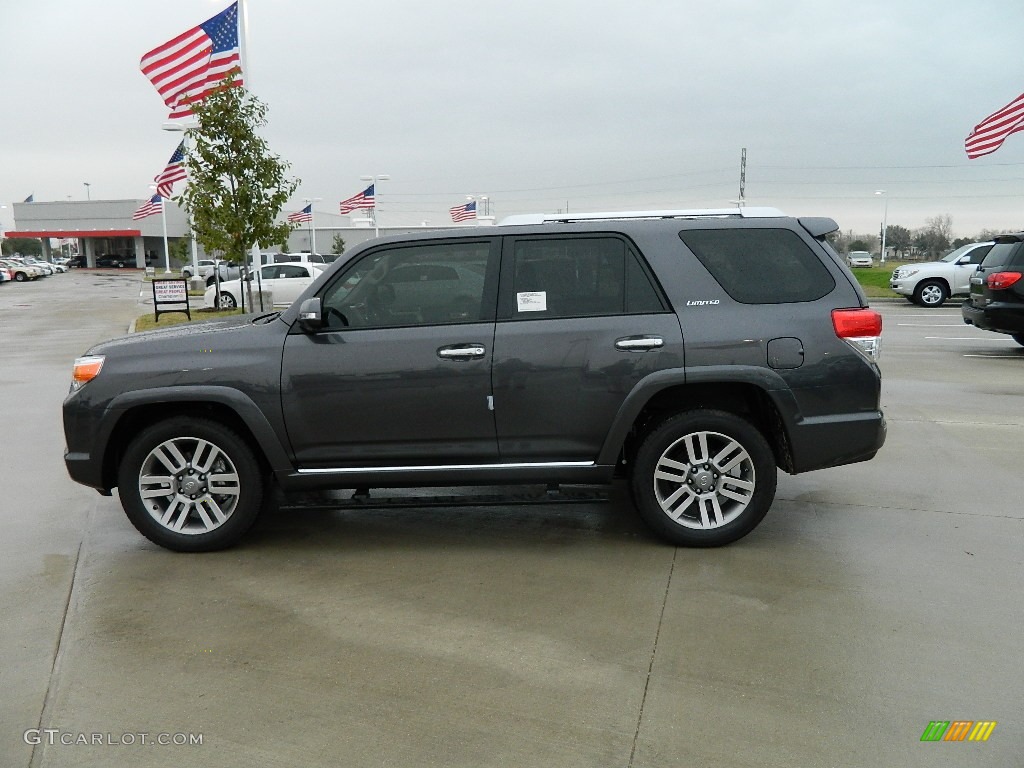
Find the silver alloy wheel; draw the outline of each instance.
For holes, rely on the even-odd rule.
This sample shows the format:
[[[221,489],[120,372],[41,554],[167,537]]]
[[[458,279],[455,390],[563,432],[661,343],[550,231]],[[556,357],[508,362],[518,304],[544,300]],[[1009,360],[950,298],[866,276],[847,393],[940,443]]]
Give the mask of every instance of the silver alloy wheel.
[[[688,434],[672,443],[658,459],[654,474],[655,497],[663,512],[675,522],[687,528],[708,530],[721,527],[736,519],[749,505],[756,487],[754,463],[746,449],[734,439],[718,432],[701,431]]]
[[[930,306],[934,306],[942,304],[945,299],[945,293],[942,287],[935,283],[928,283],[920,289],[920,298],[923,305]]]
[[[220,527],[230,518],[238,503],[240,488],[239,475],[229,456],[219,447],[204,439],[192,437],[177,437],[162,443],[149,452],[141,466],[139,474],[139,493],[149,515],[164,528],[177,533],[191,535],[208,533]]]
[[[222,292],[220,295],[220,307],[226,309],[233,309],[237,308],[237,303],[233,295],[227,292]]]

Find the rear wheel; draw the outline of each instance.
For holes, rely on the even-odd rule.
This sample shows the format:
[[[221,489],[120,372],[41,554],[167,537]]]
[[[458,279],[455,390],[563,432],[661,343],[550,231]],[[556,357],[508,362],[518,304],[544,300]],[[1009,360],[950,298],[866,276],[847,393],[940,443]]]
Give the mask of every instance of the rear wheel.
[[[221,549],[236,543],[256,520],[262,504],[263,482],[259,465],[250,447],[233,431],[216,422],[190,417],[176,417],[156,424],[142,431],[130,444],[121,463],[118,479],[118,493],[127,516],[141,533],[156,544],[175,551],[194,552]]]
[[[914,295],[915,302],[925,307],[939,307],[945,302],[949,295],[948,289],[943,281],[935,280],[927,280],[922,282],[915,288]]]
[[[772,451],[761,432],[744,419],[727,412],[714,410],[695,410],[681,413],[667,420],[645,436],[638,450],[631,477],[633,497],[640,515],[655,532],[673,544],[694,547],[709,547],[725,545],[745,536],[762,520],[772,503],[776,491],[777,472]]]

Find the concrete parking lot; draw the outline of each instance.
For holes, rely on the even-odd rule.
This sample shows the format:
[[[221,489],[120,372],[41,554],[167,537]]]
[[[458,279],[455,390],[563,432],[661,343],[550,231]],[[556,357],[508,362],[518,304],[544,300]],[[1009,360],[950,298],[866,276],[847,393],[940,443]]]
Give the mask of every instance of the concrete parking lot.
[[[677,550],[654,539],[637,519],[621,487],[608,503],[283,511],[267,516],[239,548],[199,557],[162,551],[135,533],[116,501],[71,483],[63,468],[60,404],[67,390],[72,360],[92,343],[119,334],[139,312],[139,275],[72,272],[32,284],[0,287],[2,426],[0,465],[3,533],[0,537],[0,766],[517,766],[1008,766],[1021,764],[1024,741],[1024,666],[1021,662],[1024,517],[1020,488],[1021,429],[1024,425],[1024,346],[963,325],[955,305],[928,312],[904,302],[879,304],[885,323],[882,362],[889,442],[873,462],[780,479],[778,500],[760,528],[736,545],[714,551]],[[997,721],[987,742],[921,742],[930,721]]]

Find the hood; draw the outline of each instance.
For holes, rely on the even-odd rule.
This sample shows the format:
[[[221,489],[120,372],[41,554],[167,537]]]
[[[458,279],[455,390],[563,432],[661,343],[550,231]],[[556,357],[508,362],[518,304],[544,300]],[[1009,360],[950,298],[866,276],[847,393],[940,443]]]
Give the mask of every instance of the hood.
[[[164,341],[172,342],[183,339],[212,334],[229,334],[249,332],[254,325],[275,321],[279,313],[274,312],[257,315],[241,315],[223,319],[174,325],[164,329],[157,329],[128,335],[100,343],[91,348],[87,354],[105,354],[111,351],[132,347],[139,344],[152,344]]]

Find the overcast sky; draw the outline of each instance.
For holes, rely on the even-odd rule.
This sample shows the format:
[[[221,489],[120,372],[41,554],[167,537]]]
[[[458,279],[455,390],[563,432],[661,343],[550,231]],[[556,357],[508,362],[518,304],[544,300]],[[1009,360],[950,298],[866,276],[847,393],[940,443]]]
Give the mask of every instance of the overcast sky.
[[[746,200],[797,215],[831,216],[846,231],[877,234],[887,197],[889,223],[918,229],[932,216],[950,215],[956,235],[971,236],[985,229],[1024,229],[1024,132],[1010,137],[1000,151],[968,161],[962,143],[974,125],[1024,92],[1023,47],[1001,32],[1024,29],[1024,3],[1011,0],[884,0],[880,3],[819,0],[663,0],[517,0],[435,3],[399,1],[249,0],[248,83],[270,110],[264,136],[302,182],[290,211],[312,196],[324,214],[364,187],[360,175],[390,174],[377,190],[380,224],[447,224],[449,206],[486,194],[497,217],[523,212],[718,207],[737,199],[741,148],[747,148]],[[143,198],[180,138],[161,129],[167,110],[137,66],[143,53],[228,7],[228,0],[0,0],[0,204],[0,225],[12,228],[10,201],[86,199],[86,181],[93,199]]]

